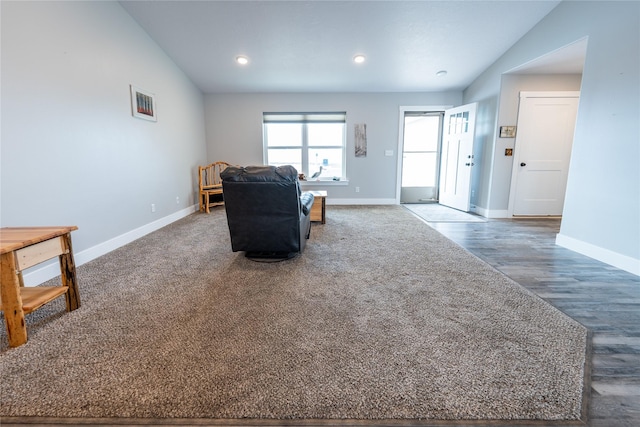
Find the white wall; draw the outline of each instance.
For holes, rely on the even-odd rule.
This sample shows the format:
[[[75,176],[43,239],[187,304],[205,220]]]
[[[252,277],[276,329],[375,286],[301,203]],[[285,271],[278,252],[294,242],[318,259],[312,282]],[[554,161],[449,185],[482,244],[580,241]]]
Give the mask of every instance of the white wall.
[[[353,93],[331,94],[322,93],[294,94],[211,94],[205,96],[205,105],[207,128],[207,141],[209,161],[222,160],[235,164],[246,165],[263,163],[262,137],[262,113],[280,111],[347,111],[347,169],[348,185],[327,185],[313,188],[328,191],[327,203],[394,203],[396,196],[397,157],[399,106],[460,105],[462,92],[442,93]],[[368,156],[357,159],[354,154],[354,125],[358,123],[366,123],[367,129]],[[393,156],[385,156],[385,150],[393,150]],[[355,187],[361,190],[356,194]]]
[[[557,240],[558,244],[640,275],[640,135],[640,2],[563,2],[477,79],[464,93],[465,102],[478,101],[482,103],[493,103],[499,95],[502,73],[583,38],[588,37],[587,55],[582,79],[580,103],[575,133],[561,230]],[[487,209],[501,209],[504,199],[487,194]]]
[[[2,2],[1,122],[1,195],[0,222],[2,226],[77,225],[80,229],[72,234],[77,264],[81,263],[190,211],[196,201],[197,165],[206,160],[203,95],[122,8],[118,2]],[[135,85],[156,94],[158,122],[151,122],[131,117],[129,84]],[[156,212],[152,214],[150,206],[156,204]]]

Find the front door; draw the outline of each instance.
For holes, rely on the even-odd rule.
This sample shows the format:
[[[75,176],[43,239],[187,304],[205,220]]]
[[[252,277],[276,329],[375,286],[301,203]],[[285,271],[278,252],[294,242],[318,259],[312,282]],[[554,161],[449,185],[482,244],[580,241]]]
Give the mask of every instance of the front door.
[[[521,94],[514,154],[514,164],[512,178],[511,208],[513,216],[558,216],[562,215],[574,131],[579,100],[579,92],[560,92],[556,94],[545,92],[522,92]]]
[[[439,203],[465,212],[470,211],[471,179],[471,171],[474,166],[473,149],[475,132],[476,102],[451,109],[445,111],[443,130],[439,187]]]
[[[443,112],[405,112],[404,119],[401,187],[400,198],[400,203],[415,203],[436,202],[438,198],[438,187],[439,153],[441,142],[441,127]]]

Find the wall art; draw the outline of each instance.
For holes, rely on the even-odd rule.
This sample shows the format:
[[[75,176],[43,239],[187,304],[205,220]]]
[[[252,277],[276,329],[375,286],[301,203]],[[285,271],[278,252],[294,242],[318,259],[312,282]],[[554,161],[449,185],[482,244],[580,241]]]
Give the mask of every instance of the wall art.
[[[500,126],[500,137],[503,138],[515,138],[516,132],[516,126]]]
[[[355,124],[355,157],[366,157],[367,153],[367,141],[366,128],[366,124]]]
[[[155,98],[154,94],[131,85],[130,84],[131,97],[132,115],[135,117],[151,121],[157,121],[157,115]]]

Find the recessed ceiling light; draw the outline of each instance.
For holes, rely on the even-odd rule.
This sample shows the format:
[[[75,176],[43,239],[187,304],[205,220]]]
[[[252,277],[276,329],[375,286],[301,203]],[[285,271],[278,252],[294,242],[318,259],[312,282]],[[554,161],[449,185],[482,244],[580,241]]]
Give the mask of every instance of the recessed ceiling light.
[[[441,70],[436,73],[436,76],[441,77],[445,76],[446,74],[447,76],[447,71],[445,70]]]
[[[356,63],[363,63],[365,61],[366,57],[363,55],[359,54],[359,55],[354,56],[353,61]]]
[[[247,57],[243,56],[237,56],[236,58],[236,62],[241,65],[245,65],[248,64],[249,60]]]

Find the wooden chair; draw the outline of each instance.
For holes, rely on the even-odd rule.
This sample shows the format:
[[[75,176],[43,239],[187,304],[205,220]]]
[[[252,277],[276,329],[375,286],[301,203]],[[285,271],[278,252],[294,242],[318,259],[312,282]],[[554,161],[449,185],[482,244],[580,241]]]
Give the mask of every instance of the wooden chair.
[[[224,204],[223,195],[222,182],[219,174],[229,165],[228,163],[219,161],[210,164],[206,166],[199,166],[199,188],[200,210],[210,214],[210,207],[216,206]]]

